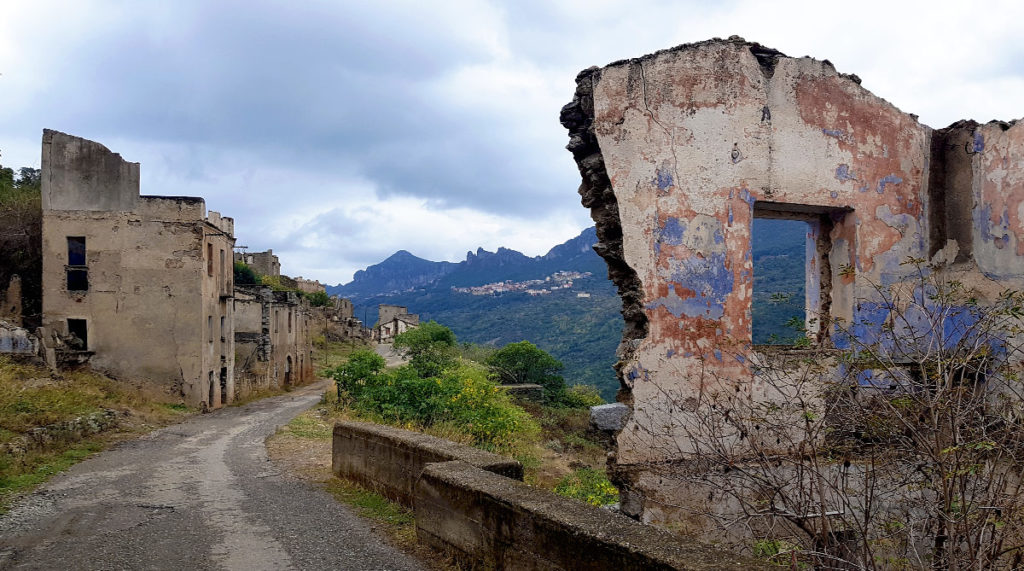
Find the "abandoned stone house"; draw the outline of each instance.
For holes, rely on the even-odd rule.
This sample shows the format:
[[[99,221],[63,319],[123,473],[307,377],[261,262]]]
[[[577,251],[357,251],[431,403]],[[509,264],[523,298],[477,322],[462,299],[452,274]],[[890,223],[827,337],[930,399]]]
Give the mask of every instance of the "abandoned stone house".
[[[188,404],[218,407],[233,398],[233,384],[232,285],[233,220],[212,211],[208,213],[202,198],[139,195],[139,164],[127,162],[100,144],[47,129],[43,136],[42,159],[43,326],[73,340],[71,347],[91,355],[91,365],[122,379],[131,379],[174,395],[181,394]]]
[[[182,398],[188,405],[218,408],[253,389],[306,382],[313,377],[309,307],[294,293],[273,292],[267,287],[241,288],[237,300],[233,276],[234,220],[206,210],[203,198],[139,195],[139,163],[130,163],[98,143],[46,129],[43,136],[42,164],[43,324],[41,339],[45,347],[55,337],[63,342],[63,350],[89,359],[90,365],[162,398]],[[278,259],[269,251],[256,264],[266,262],[264,270],[280,272]],[[243,354],[242,368],[236,371],[236,354]]]
[[[419,325],[419,316],[415,314],[410,314],[407,307],[387,304],[380,304],[378,308],[378,321],[374,331],[374,339],[380,343],[390,343],[394,341],[394,337]]]
[[[840,345],[843,337],[826,324],[867,323],[853,334],[869,335],[887,319],[885,309],[869,302],[875,284],[889,285],[910,279],[915,267],[903,264],[908,258],[943,259],[984,299],[993,299],[1003,287],[1019,287],[1024,273],[1024,122],[962,122],[934,130],[863,88],[858,77],[837,72],[828,61],[791,57],[736,37],[690,44],[580,72],[574,100],[563,108],[561,118],[582,177],[580,194],[596,223],[599,242],[595,248],[605,259],[622,296],[625,325],[616,368],[621,384],[618,398],[631,412],[617,435],[613,469],[625,512],[649,522],[678,522],[688,498],[667,479],[689,456],[682,403],[694,402],[707,379],[738,379],[752,398],[757,398],[756,347],[752,346],[751,304],[753,281],[751,226],[755,218],[785,218],[807,222],[806,310],[808,335],[815,341]]]
[[[244,394],[267,388],[279,388],[307,382],[314,378],[312,339],[315,322],[309,303],[293,292],[276,292],[267,286],[240,286],[235,287],[234,308],[235,321],[234,332],[235,346],[236,380],[240,392]]]

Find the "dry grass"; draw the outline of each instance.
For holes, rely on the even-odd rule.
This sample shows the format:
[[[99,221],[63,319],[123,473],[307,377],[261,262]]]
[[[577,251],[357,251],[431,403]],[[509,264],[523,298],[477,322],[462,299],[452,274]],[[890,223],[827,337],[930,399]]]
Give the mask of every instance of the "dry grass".
[[[193,412],[182,404],[154,402],[147,399],[137,388],[86,369],[82,369],[53,373],[47,368],[0,357],[0,512],[5,511],[15,497],[32,489],[73,464],[106,447],[109,443],[178,421]],[[26,437],[34,429],[44,427],[54,428],[104,411],[113,411],[118,422],[98,433],[82,437],[67,431],[53,431],[57,436],[42,444]]]

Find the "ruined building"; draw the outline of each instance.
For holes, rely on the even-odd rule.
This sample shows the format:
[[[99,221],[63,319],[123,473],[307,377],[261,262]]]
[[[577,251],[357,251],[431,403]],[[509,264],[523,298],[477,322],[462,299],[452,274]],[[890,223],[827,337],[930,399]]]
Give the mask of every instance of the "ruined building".
[[[274,277],[281,275],[279,257],[273,253],[272,248],[264,252],[239,252],[234,254],[233,260],[236,262],[242,262],[249,266],[252,270],[261,275]]]
[[[624,427],[616,434],[617,450],[613,465],[625,512],[648,521],[674,521],[683,491],[664,484],[662,476],[679,469],[689,449],[684,418],[709,379],[739,379],[738,390],[757,400],[759,388],[753,364],[761,357],[751,343],[752,256],[751,223],[756,217],[797,219],[808,223],[806,283],[807,331],[813,342],[847,344],[832,323],[860,324],[851,334],[867,336],[880,329],[888,316],[884,307],[870,303],[874,287],[911,279],[916,267],[902,263],[909,258],[938,259],[959,270],[984,301],[1006,286],[1020,287],[1024,263],[1024,123],[958,122],[945,129],[932,129],[861,87],[858,77],[837,72],[828,61],[791,57],[738,38],[690,44],[579,73],[574,100],[563,108],[561,118],[582,177],[580,193],[596,222],[600,252],[622,297],[625,325],[617,369],[621,384],[618,400],[631,409]]]
[[[309,303],[293,292],[276,292],[267,286],[245,286],[239,285],[235,287],[234,307],[235,323],[234,327],[236,375],[239,392],[244,395],[262,389],[286,387],[311,381],[314,377],[312,346],[312,330],[316,324]]]
[[[419,325],[419,316],[416,314],[410,314],[407,307],[387,304],[380,304],[378,308],[379,315],[377,324],[374,330],[374,339],[380,343],[390,343],[394,341],[394,337]]]
[[[232,295],[233,220],[206,209],[202,198],[139,195],[139,163],[129,163],[102,145],[47,129],[43,136],[42,167],[43,251],[43,326],[63,337],[71,348],[91,355],[91,365],[119,378],[139,382],[140,387],[183,398],[189,405],[216,408],[232,400],[234,392],[234,349]]]

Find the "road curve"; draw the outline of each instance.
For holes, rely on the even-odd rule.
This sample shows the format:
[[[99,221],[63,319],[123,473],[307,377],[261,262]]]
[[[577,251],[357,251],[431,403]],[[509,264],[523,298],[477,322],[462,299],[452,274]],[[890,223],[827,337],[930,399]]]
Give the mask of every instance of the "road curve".
[[[313,569],[391,570],[423,568],[417,561],[387,545],[367,528],[367,524],[323,491],[291,477],[276,468],[267,458],[265,439],[299,413],[316,403],[324,387],[319,383],[283,395],[197,417],[128,442],[78,464],[14,506],[8,514],[0,518],[0,569],[226,569],[230,570]]]

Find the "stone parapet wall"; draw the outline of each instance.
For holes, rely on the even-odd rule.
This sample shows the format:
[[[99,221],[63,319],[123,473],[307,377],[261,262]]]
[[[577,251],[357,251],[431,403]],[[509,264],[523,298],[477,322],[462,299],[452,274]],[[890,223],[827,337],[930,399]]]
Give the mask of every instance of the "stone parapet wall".
[[[762,563],[653,528],[616,513],[557,495],[458,461],[427,465],[417,485],[415,500],[417,535],[421,542],[447,552],[466,565],[500,569],[533,569],[650,570],[673,569],[701,570],[754,569],[764,567]]]
[[[336,476],[355,481],[372,488],[404,505],[412,506],[416,483],[425,467],[431,463],[459,460],[483,470],[518,480],[523,479],[523,466],[517,461],[461,444],[423,434],[370,423],[348,421],[337,423],[334,428],[332,470]]]
[[[682,569],[693,570],[762,569],[762,563],[642,524],[621,515],[523,484],[523,466],[514,460],[428,435],[370,423],[348,421],[336,423],[334,430],[332,471],[337,476],[360,483],[415,509],[418,540],[451,555],[467,566],[502,569]]]

